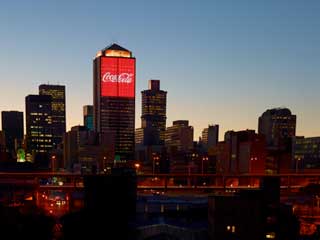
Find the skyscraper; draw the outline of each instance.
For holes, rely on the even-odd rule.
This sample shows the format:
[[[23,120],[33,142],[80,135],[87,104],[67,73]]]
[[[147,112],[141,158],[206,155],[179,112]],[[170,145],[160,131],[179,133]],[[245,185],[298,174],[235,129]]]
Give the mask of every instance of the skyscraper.
[[[166,100],[167,92],[160,89],[160,80],[149,80],[149,89],[141,92],[142,96],[142,112],[141,121],[143,129],[151,129],[146,132],[156,133],[158,136],[160,142],[154,142],[150,144],[155,145],[164,144],[166,125]],[[148,137],[151,139],[156,139],[153,137]],[[149,138],[145,137],[145,140]],[[153,129],[154,131],[150,130]]]
[[[26,98],[26,128],[27,146],[27,150],[29,154],[36,153],[46,153],[52,150],[53,145],[52,140],[52,113],[51,109],[52,103],[52,97],[45,95],[28,95]]]
[[[107,134],[113,137],[114,141],[116,159],[119,159],[125,161],[134,159],[134,142],[135,120],[135,58],[133,57],[132,52],[116,44],[113,44],[98,52],[93,64],[94,92],[94,125],[95,131]]]
[[[83,118],[84,126],[86,126],[89,130],[93,130],[94,129],[93,126],[93,106],[91,105],[86,105],[84,106],[83,107]]]
[[[24,133],[23,118],[23,112],[13,111],[2,111],[2,130],[4,131],[5,135],[6,148],[11,154],[15,152],[16,149],[22,142]],[[16,146],[16,142],[17,144],[18,146]]]
[[[51,105],[52,113],[52,122],[53,148],[56,148],[62,141],[63,135],[66,131],[66,121],[65,100],[65,86],[61,85],[49,85],[43,84],[39,86],[39,94],[42,95],[48,95],[52,97],[52,107]]]
[[[202,132],[202,140],[206,149],[216,146],[218,142],[219,132],[219,125],[209,125],[207,129],[206,127]]]
[[[296,130],[296,115],[292,115],[291,111],[286,108],[273,108],[275,109],[270,109],[264,112],[259,118],[258,133],[265,135],[268,148],[282,149],[286,148],[291,145],[290,139],[295,136]]]

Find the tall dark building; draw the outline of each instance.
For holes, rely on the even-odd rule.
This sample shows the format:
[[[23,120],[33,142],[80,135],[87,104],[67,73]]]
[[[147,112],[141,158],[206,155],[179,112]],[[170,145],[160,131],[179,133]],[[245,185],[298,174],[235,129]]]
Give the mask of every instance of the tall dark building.
[[[275,109],[270,109],[264,112],[259,118],[258,133],[265,135],[268,148],[274,148],[278,149],[285,148],[290,145],[290,139],[295,136],[296,130],[296,115],[293,115],[289,109],[285,108],[273,108]]]
[[[166,104],[167,92],[160,89],[160,80],[149,80],[149,89],[141,92],[142,96],[142,112],[141,121],[143,129],[153,129],[154,131],[150,130],[146,132],[156,133],[159,137],[159,142],[149,143],[152,145],[158,145],[164,144],[165,137],[166,123]],[[154,139],[152,136],[150,139]]]
[[[115,149],[115,158],[122,161],[133,160],[134,158],[134,143],[135,121],[135,63],[136,59],[133,57],[132,52],[116,44],[113,44],[98,52],[93,64],[94,92],[94,125],[95,131],[113,136]]]
[[[23,112],[13,111],[2,111],[2,130],[4,131],[5,135],[6,149],[11,153],[15,152],[17,147],[21,147],[18,145],[21,145],[23,138],[24,133],[23,118]],[[17,144],[18,146],[15,145]]]
[[[42,153],[46,153],[51,150],[52,150],[53,146],[52,139],[52,109],[51,111],[52,103],[52,97],[47,95],[28,95],[26,98],[26,128],[27,146],[27,150],[29,154]]]
[[[61,85],[47,85],[43,84],[39,86],[39,94],[42,95],[48,95],[52,97],[52,107],[51,105],[52,113],[52,122],[53,148],[56,148],[62,141],[63,135],[66,131],[66,118],[65,97],[65,86]]]
[[[207,129],[206,127],[202,132],[202,140],[206,148],[207,149],[216,146],[218,144],[219,132],[219,125],[209,125]]]
[[[93,130],[94,129],[93,126],[93,106],[91,105],[85,105],[87,106],[83,106],[83,118],[84,126],[86,126],[89,130]]]

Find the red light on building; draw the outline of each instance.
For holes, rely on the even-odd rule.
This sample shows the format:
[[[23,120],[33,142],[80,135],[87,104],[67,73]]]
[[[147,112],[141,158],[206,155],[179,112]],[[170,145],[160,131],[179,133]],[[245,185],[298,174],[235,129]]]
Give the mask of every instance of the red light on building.
[[[131,58],[104,57],[101,57],[101,96],[119,97],[123,97],[134,98],[135,96],[135,59]]]

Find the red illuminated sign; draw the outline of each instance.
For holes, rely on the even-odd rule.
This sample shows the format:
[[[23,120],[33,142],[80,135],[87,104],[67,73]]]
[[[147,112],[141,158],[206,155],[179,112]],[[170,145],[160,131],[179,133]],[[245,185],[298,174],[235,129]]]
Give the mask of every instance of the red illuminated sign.
[[[135,95],[135,59],[129,58],[101,57],[101,96],[127,97],[133,98]]]

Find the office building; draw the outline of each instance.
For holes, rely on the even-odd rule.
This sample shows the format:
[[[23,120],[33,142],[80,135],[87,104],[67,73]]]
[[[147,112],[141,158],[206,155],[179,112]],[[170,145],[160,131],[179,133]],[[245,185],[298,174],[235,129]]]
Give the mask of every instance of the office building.
[[[6,162],[8,159],[8,155],[6,150],[5,135],[3,131],[0,131],[0,163],[2,162]]]
[[[43,153],[47,153],[51,151],[53,147],[52,122],[52,109],[51,111],[52,103],[52,97],[47,95],[28,95],[26,98],[26,130],[27,146],[27,150],[28,154]]]
[[[4,132],[5,136],[6,147],[8,151],[11,155],[14,155],[17,149],[17,148],[21,147],[22,142],[24,134],[23,116],[23,112],[13,111],[2,111],[2,131]]]
[[[265,173],[265,168],[267,152],[265,146],[265,139],[264,135],[258,134],[253,130],[245,130],[241,131],[227,131],[225,134],[225,141],[219,143],[208,151],[209,157],[215,158],[217,173],[237,174],[250,173]]]
[[[291,164],[292,169],[296,172],[305,172],[315,170],[319,170],[320,168],[320,137],[307,137],[309,138],[301,137],[294,137],[293,140],[292,145],[293,143],[292,150],[292,166]]]
[[[289,109],[285,108],[273,108],[275,109],[270,109],[264,112],[259,118],[258,132],[266,136],[266,144],[268,152],[267,155],[266,169],[268,173],[287,173],[292,171],[292,155],[291,157],[292,149],[292,139],[295,135],[296,131],[296,115],[293,115]]]
[[[134,150],[135,114],[135,59],[132,54],[132,52],[116,44],[113,44],[98,52],[93,64],[94,80],[94,129],[97,132],[114,136],[115,156],[117,160],[123,161],[134,160]]]
[[[83,106],[83,123],[85,127],[87,127],[88,130],[94,130],[93,123],[93,106],[91,105],[85,105],[87,106]]]
[[[64,134],[63,143],[64,148],[63,151],[63,167],[66,169],[72,170],[76,172],[80,171],[83,173],[95,173],[99,171],[102,171],[108,167],[112,166],[114,158],[114,147],[112,144],[111,137],[104,134],[100,134],[94,131],[88,129],[84,126],[73,126],[71,130]]]
[[[189,126],[189,121],[187,120],[175,120],[177,121],[173,121],[173,125],[167,128],[165,134],[165,144],[167,148],[172,149],[174,148],[178,151],[187,151],[192,149],[193,147],[193,137],[194,131],[192,126]]]
[[[207,129],[206,127],[202,132],[202,139],[201,139],[205,149],[208,149],[213,147],[217,145],[219,136],[219,125],[209,125]]]
[[[285,149],[291,147],[291,143],[290,139],[295,136],[296,130],[296,115],[293,115],[289,109],[285,108],[273,108],[275,109],[270,109],[266,111],[259,117],[258,132],[260,134],[264,134],[266,138],[267,147],[273,149]]]
[[[160,80],[149,80],[149,89],[141,92],[142,96],[142,107],[141,124],[143,129],[149,129],[145,131],[144,144],[147,145],[162,145],[164,144],[166,125],[166,106],[167,92],[160,89]]]
[[[48,95],[52,97],[52,104],[51,108],[52,112],[52,138],[53,148],[57,148],[58,146],[62,141],[63,134],[66,132],[66,119],[65,90],[65,86],[61,85],[49,85],[43,84],[39,86],[39,95]]]

